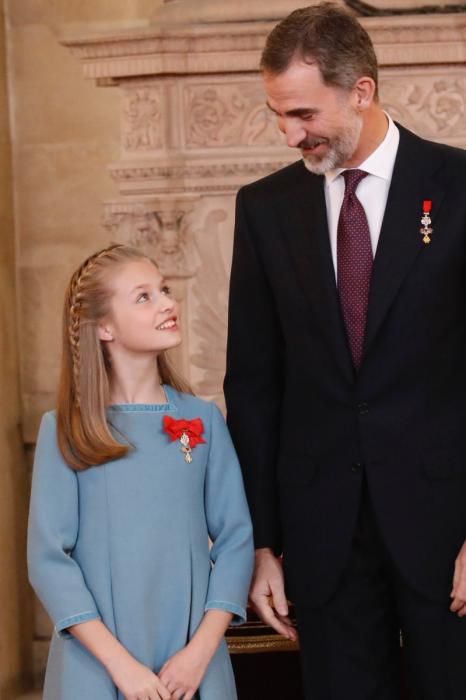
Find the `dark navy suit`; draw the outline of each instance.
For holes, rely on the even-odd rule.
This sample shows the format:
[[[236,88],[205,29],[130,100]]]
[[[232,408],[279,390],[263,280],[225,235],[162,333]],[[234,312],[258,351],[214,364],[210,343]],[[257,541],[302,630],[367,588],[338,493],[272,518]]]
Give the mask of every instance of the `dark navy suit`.
[[[320,609],[334,599],[351,559],[351,553],[363,518],[366,529],[376,531],[388,565],[414,598],[448,609],[455,559],[466,537],[466,151],[422,140],[400,126],[400,141],[373,268],[363,360],[359,372],[354,373],[337,293],[327,222],[323,177],[311,174],[301,161],[239,190],[230,296],[227,371],[225,383],[229,425],[242,465],[254,524],[256,547],[271,547],[278,553],[283,552],[288,594],[299,610]],[[423,200],[432,200],[432,241],[426,246],[420,234]],[[466,669],[466,622],[449,613],[461,646]],[[413,698],[466,698],[466,670],[453,688],[464,682],[463,694],[418,694]],[[351,687],[343,697],[359,700],[396,696],[351,694]],[[310,697],[341,697],[330,693]],[[371,511],[361,515],[362,504]],[[427,666],[436,660],[423,659]]]

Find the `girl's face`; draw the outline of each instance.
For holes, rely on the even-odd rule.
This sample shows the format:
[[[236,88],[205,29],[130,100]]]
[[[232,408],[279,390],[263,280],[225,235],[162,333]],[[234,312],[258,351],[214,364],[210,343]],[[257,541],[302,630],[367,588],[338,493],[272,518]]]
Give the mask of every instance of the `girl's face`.
[[[113,294],[110,304],[110,315],[99,324],[99,338],[107,343],[110,351],[122,350],[131,353],[157,353],[177,346],[181,341],[181,334],[178,322],[178,303],[170,297],[170,292],[160,273],[153,263],[145,258],[124,264],[110,277],[109,284]]]

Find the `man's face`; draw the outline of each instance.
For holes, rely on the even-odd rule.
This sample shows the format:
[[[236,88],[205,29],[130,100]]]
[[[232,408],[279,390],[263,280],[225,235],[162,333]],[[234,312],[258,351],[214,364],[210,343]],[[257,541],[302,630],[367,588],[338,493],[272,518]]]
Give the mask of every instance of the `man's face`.
[[[289,147],[300,149],[311,171],[319,175],[338,167],[346,167],[350,165],[357,152],[363,124],[362,116],[356,109],[357,99],[356,90],[347,91],[340,88],[325,85],[322,80],[319,68],[314,64],[309,64],[299,61],[293,61],[285,72],[278,75],[267,73],[263,74],[268,106],[276,114],[279,128],[285,134]]]

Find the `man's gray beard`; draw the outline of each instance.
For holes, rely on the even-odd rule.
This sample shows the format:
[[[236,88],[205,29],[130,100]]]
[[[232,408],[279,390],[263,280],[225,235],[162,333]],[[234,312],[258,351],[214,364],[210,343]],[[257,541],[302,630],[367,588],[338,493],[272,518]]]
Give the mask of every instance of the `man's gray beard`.
[[[334,137],[332,144],[328,153],[320,159],[312,154],[303,155],[307,168],[313,173],[317,175],[323,175],[328,172],[337,168],[342,167],[344,163],[351,159],[357,147],[362,129],[363,121],[359,115],[351,114],[351,122],[339,136]]]

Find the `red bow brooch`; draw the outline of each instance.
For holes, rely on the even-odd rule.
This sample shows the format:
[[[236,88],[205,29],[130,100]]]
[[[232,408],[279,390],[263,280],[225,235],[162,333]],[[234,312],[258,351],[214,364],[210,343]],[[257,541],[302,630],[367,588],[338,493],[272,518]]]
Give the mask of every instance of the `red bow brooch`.
[[[203,438],[204,426],[202,421],[199,417],[191,420],[181,419],[177,420],[166,415],[163,419],[163,428],[172,441],[179,440],[182,446],[180,450],[184,453],[186,462],[191,463],[193,459],[191,450],[199,444],[207,442]]]

